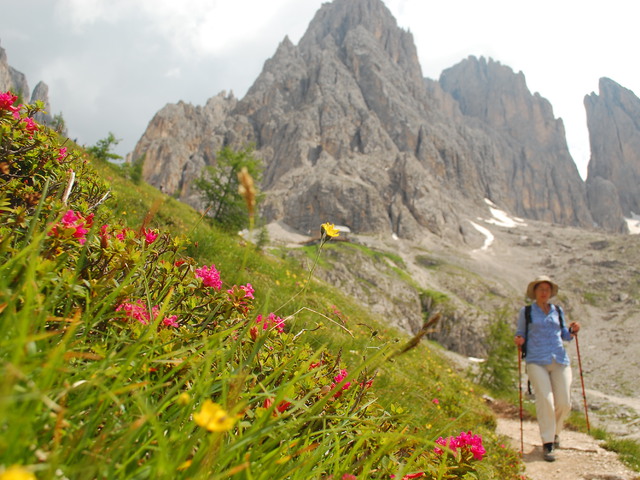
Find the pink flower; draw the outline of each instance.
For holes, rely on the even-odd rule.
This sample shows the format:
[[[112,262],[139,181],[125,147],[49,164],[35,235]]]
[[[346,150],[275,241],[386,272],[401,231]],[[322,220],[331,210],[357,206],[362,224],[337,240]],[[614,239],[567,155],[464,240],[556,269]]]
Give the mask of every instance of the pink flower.
[[[150,316],[147,309],[146,305],[139,298],[135,303],[133,303],[126,301],[119,305],[118,306],[115,311],[118,312],[123,311],[128,318],[134,319],[144,325],[148,325],[150,321]]]
[[[271,312],[265,320],[261,314],[256,317],[256,323],[262,323],[263,327],[263,330],[267,330],[272,327],[280,333],[284,332],[284,319],[278,316]]]
[[[357,480],[357,478],[355,475],[346,473],[341,477],[341,480]]]
[[[38,126],[36,122],[31,118],[27,118],[23,119],[23,122],[26,123],[26,130],[30,133],[32,133],[38,130]]]
[[[59,149],[59,154],[57,158],[58,162],[62,162],[67,156],[68,155],[66,146]]]
[[[215,288],[214,289],[219,291],[222,287],[222,283],[220,279],[220,273],[212,263],[211,267],[205,266],[195,270],[196,277],[202,278],[204,286]]]
[[[109,241],[109,236],[107,231],[108,229],[108,225],[104,224],[101,228],[99,233],[101,246],[103,249],[108,247]]]
[[[243,298],[247,298],[254,299],[254,290],[250,283],[246,284],[248,285],[235,286],[231,289],[227,290],[228,294],[234,297],[237,297],[236,292],[242,291]]]
[[[160,310],[158,306],[153,306],[149,312],[146,304],[140,299],[139,299],[134,302],[127,300],[119,305],[117,307],[115,311],[124,313],[125,317],[135,320],[144,325],[147,325],[157,318]],[[162,324],[169,327],[179,328],[178,318],[177,315],[172,315],[163,319]]]
[[[122,229],[121,232],[115,235],[118,240],[124,241],[126,237],[126,234],[129,229],[125,227],[125,228]]]
[[[341,369],[338,375],[334,376],[334,381],[331,385],[331,391],[348,376],[347,370]],[[350,386],[352,382],[347,382],[342,385],[342,388],[333,396],[336,398],[342,395],[342,391],[347,390]]]
[[[481,460],[486,452],[482,444],[482,437],[478,435],[474,435],[470,432],[462,432],[456,437],[450,436],[447,440],[440,436],[436,441],[437,444],[450,449],[455,453],[459,449],[462,451],[471,453],[475,460]],[[438,454],[443,454],[444,452],[441,448],[437,447],[433,450]]]
[[[250,283],[245,284],[247,285],[241,285],[240,288],[245,291],[245,297],[252,299],[254,299],[254,293],[255,291]]]
[[[157,239],[158,235],[157,231],[149,229],[150,230],[143,229],[142,232],[144,234],[146,243],[149,244],[153,243],[156,239]]]
[[[92,213],[85,218],[80,214],[69,209],[58,224],[54,225],[49,234],[50,236],[63,237],[72,237],[78,239],[79,245],[84,245],[86,241],[86,234],[93,223],[94,214]]]
[[[434,398],[432,401],[433,404],[438,405],[440,403],[439,400],[440,399]]]
[[[273,412],[273,416],[277,416],[278,413],[282,413],[289,409],[292,404],[290,402],[282,400],[274,410]],[[268,409],[272,407],[273,403],[273,399],[271,398],[266,398],[263,403],[263,408]]]
[[[177,315],[172,315],[172,316],[164,318],[162,323],[166,326],[177,328],[180,326],[177,321]]]
[[[15,113],[19,108],[13,106],[13,103],[17,100],[18,96],[14,95],[9,91],[4,93],[0,93],[0,110],[7,110]]]

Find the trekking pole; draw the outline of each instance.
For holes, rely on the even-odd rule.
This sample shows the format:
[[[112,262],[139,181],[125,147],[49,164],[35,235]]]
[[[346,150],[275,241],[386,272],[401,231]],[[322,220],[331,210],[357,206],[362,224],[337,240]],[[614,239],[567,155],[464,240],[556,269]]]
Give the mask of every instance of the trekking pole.
[[[523,431],[523,406],[522,383],[522,363],[521,359],[522,357],[521,352],[522,354],[521,346],[518,346],[518,363],[519,385],[519,406],[520,428],[520,440],[521,446],[520,453],[522,458],[524,452]]]
[[[585,411],[585,415],[587,428],[588,433],[590,434],[590,426],[589,421],[587,404],[585,388],[581,360],[579,345],[578,336],[577,334],[574,334],[575,341],[576,345],[580,376],[582,388],[582,392]]]

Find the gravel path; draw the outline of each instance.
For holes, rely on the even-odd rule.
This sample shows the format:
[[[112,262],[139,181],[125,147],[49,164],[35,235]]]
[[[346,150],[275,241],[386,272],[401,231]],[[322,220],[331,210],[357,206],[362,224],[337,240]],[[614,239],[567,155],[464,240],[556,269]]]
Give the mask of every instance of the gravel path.
[[[572,431],[563,431],[560,448],[556,451],[556,462],[545,462],[542,457],[542,446],[536,421],[523,421],[523,427],[524,449],[523,460],[526,466],[526,474],[532,480],[640,480],[640,475],[626,468],[619,460],[616,454],[602,448],[595,439],[586,434]],[[499,417],[497,432],[508,437],[513,447],[519,450],[521,446],[520,427],[520,420],[516,419]]]

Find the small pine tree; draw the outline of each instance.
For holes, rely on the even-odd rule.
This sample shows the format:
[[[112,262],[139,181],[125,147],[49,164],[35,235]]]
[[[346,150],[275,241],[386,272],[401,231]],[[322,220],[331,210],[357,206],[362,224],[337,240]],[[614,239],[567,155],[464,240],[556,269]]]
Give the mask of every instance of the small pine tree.
[[[504,309],[498,313],[498,318],[488,325],[486,331],[487,355],[486,361],[481,364],[480,369],[479,381],[484,385],[498,392],[507,391],[515,387],[517,380],[517,349],[514,344],[513,340],[514,336],[513,325],[507,320],[508,316],[508,311]]]
[[[104,161],[122,159],[121,156],[111,152],[111,149],[120,142],[120,139],[117,139],[113,133],[109,132],[108,136],[104,139],[99,140],[95,145],[87,148],[87,151],[95,157],[96,159]]]
[[[245,202],[239,192],[239,183],[238,174],[244,166],[255,182],[259,184],[262,167],[260,160],[253,157],[253,147],[248,147],[240,151],[235,151],[228,147],[224,147],[218,154],[215,165],[206,167],[204,174],[194,181],[194,187],[201,192],[205,200],[210,216],[219,227],[227,231],[240,231],[248,225],[248,214]]]

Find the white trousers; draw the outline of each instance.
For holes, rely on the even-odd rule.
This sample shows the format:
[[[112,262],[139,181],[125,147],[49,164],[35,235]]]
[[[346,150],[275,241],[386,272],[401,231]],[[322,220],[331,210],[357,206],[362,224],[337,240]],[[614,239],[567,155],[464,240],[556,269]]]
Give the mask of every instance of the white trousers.
[[[554,361],[551,365],[542,365],[527,363],[526,370],[535,393],[536,405],[536,413],[539,425],[540,433],[543,444],[553,442],[556,435],[560,435],[565,421],[571,410],[570,387],[572,379],[572,372],[570,366],[560,364]]]

